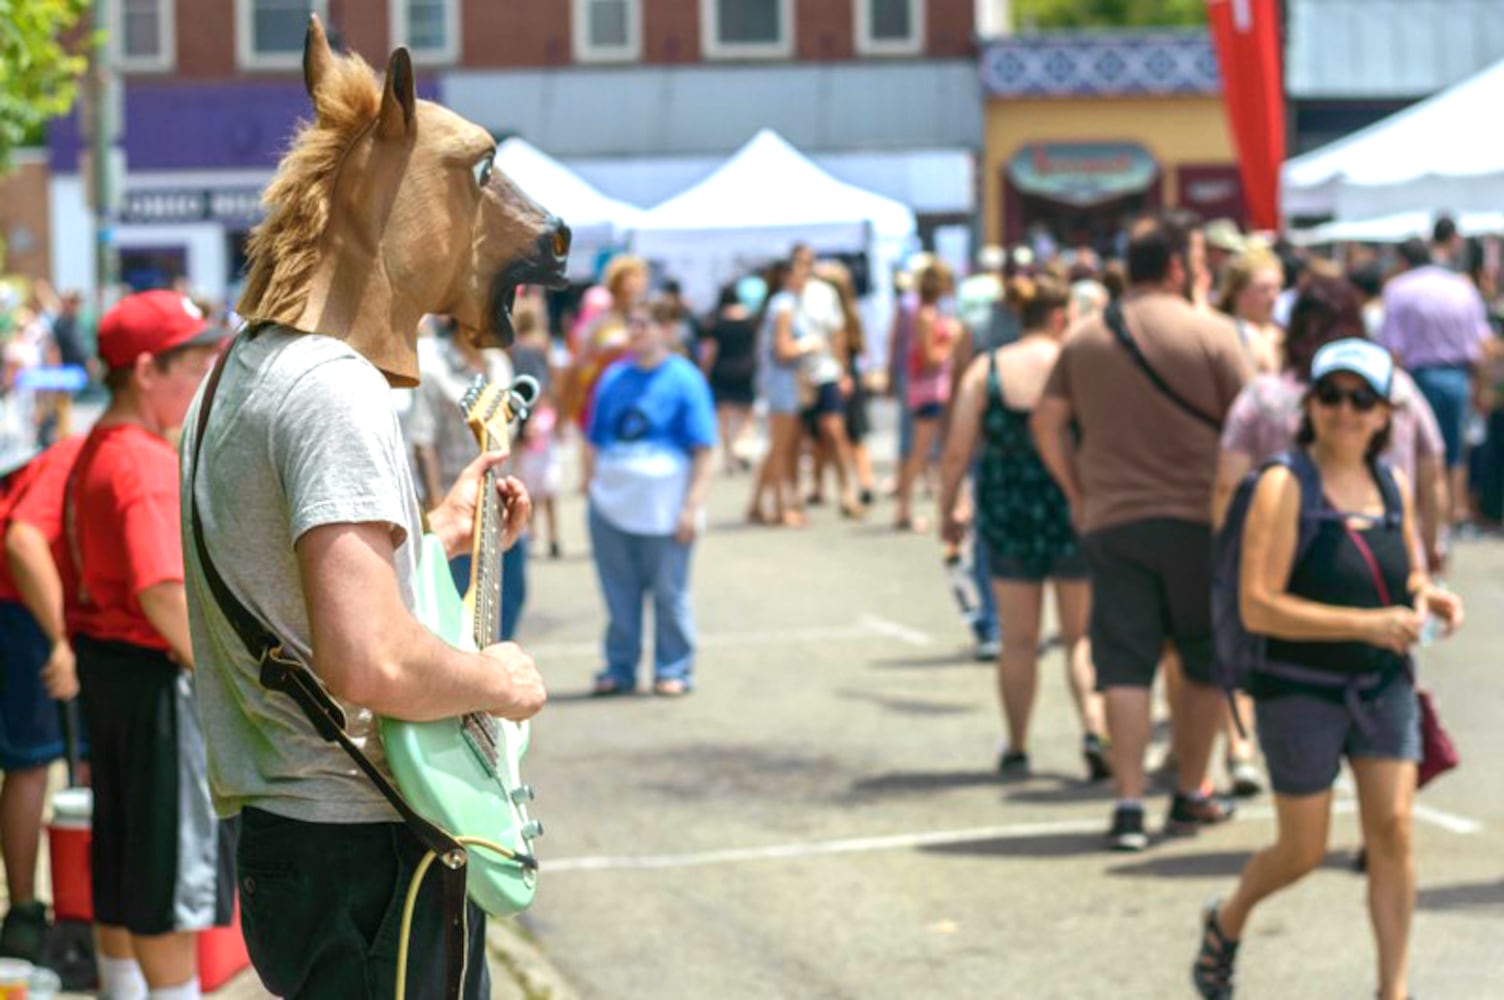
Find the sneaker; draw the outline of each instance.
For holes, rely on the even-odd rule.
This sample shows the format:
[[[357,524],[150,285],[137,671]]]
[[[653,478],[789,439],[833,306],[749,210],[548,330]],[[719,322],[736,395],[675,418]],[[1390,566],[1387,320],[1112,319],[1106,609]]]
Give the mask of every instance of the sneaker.
[[[13,904],[0,926],[0,956],[36,962],[42,953],[48,928],[46,905],[38,901]]]
[[[1005,779],[1016,780],[1028,778],[1031,773],[1029,756],[1026,752],[1006,750],[999,757],[997,768],[999,772]]]
[[[1236,812],[1236,803],[1231,797],[1215,794],[1193,799],[1178,792],[1174,795],[1165,828],[1166,834],[1172,836],[1196,836],[1202,827],[1214,825],[1230,820]]]
[[[1264,782],[1262,773],[1254,761],[1248,759],[1229,761],[1228,768],[1232,783],[1232,794],[1240,798],[1256,797],[1264,791]]]
[[[562,558],[562,552],[560,543],[556,541],[549,542],[549,558],[556,560]]]
[[[978,639],[974,649],[974,659],[978,662],[993,662],[999,657],[1001,650],[1001,640],[994,638],[989,639]]]
[[[1234,985],[1234,968],[1239,942],[1226,937],[1218,923],[1217,916],[1220,901],[1213,900],[1204,907],[1202,917],[1203,933],[1200,948],[1192,969],[1192,979],[1197,992],[1206,1000],[1232,1000]]]
[[[1093,733],[1086,735],[1083,739],[1083,755],[1087,765],[1089,782],[1100,782],[1111,777],[1111,768],[1107,752],[1107,745],[1101,736]]]
[[[1144,812],[1142,808],[1119,806],[1114,809],[1111,828],[1108,833],[1108,841],[1109,849],[1116,852],[1141,852],[1147,848],[1148,842],[1144,824]]]

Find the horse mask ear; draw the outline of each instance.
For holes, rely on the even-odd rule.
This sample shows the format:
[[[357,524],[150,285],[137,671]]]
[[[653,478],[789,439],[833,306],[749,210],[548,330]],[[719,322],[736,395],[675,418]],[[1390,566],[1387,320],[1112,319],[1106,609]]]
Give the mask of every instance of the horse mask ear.
[[[410,56],[407,48],[401,47],[394,51],[388,64],[379,116],[378,135],[384,139],[396,139],[405,136],[412,128],[415,111],[415,86]]]
[[[332,64],[334,57],[325,32],[317,15],[311,15],[305,39],[305,47],[303,57],[303,70],[306,90],[311,98],[315,97]]]

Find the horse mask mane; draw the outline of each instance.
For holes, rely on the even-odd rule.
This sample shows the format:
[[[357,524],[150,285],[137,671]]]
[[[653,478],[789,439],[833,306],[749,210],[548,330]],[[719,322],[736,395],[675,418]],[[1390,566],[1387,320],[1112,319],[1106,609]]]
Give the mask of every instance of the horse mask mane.
[[[399,387],[418,384],[416,347],[417,323],[425,313],[450,314],[472,342],[510,345],[513,335],[510,311],[519,283],[562,287],[570,236],[567,226],[537,205],[491,165],[496,143],[487,131],[432,102],[417,100],[410,56],[404,47],[392,53],[383,82],[359,55],[335,55],[317,17],[310,18],[302,69],[316,115],[301,125],[262,198],[268,214],[249,237],[247,283],[236,309],[248,322],[273,322],[300,332],[325,334],[348,342]]]

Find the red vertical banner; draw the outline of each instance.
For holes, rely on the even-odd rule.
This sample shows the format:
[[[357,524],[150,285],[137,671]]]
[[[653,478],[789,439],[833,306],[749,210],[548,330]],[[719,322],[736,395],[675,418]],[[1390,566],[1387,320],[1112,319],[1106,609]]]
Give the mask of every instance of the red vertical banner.
[[[1282,72],[1279,0],[1207,0],[1210,29],[1217,53],[1223,85],[1225,110],[1236,153],[1251,224],[1256,228],[1273,230],[1279,227],[1279,171],[1285,156],[1285,117]]]

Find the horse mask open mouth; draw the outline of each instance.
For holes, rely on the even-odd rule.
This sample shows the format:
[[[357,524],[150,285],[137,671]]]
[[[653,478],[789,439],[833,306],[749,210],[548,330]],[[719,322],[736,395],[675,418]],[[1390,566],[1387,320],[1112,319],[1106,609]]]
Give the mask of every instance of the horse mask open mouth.
[[[303,75],[316,115],[300,129],[262,198],[268,214],[249,239],[247,285],[236,309],[250,323],[275,323],[294,331],[331,336],[345,341],[401,388],[418,383],[417,330],[423,314],[449,314],[472,342],[510,344],[515,335],[511,312],[519,285],[563,287],[570,230],[492,166],[496,139],[485,129],[430,101],[418,100],[410,54],[402,47],[394,51],[382,78],[357,56],[332,52],[318,18],[312,17],[305,45]]]
[[[548,216],[542,233],[538,236],[532,253],[511,263],[500,272],[491,287],[489,315],[491,331],[501,347],[510,346],[516,338],[512,315],[518,288],[524,285],[534,285],[554,291],[568,286],[566,268],[571,239],[570,228],[556,217]]]

